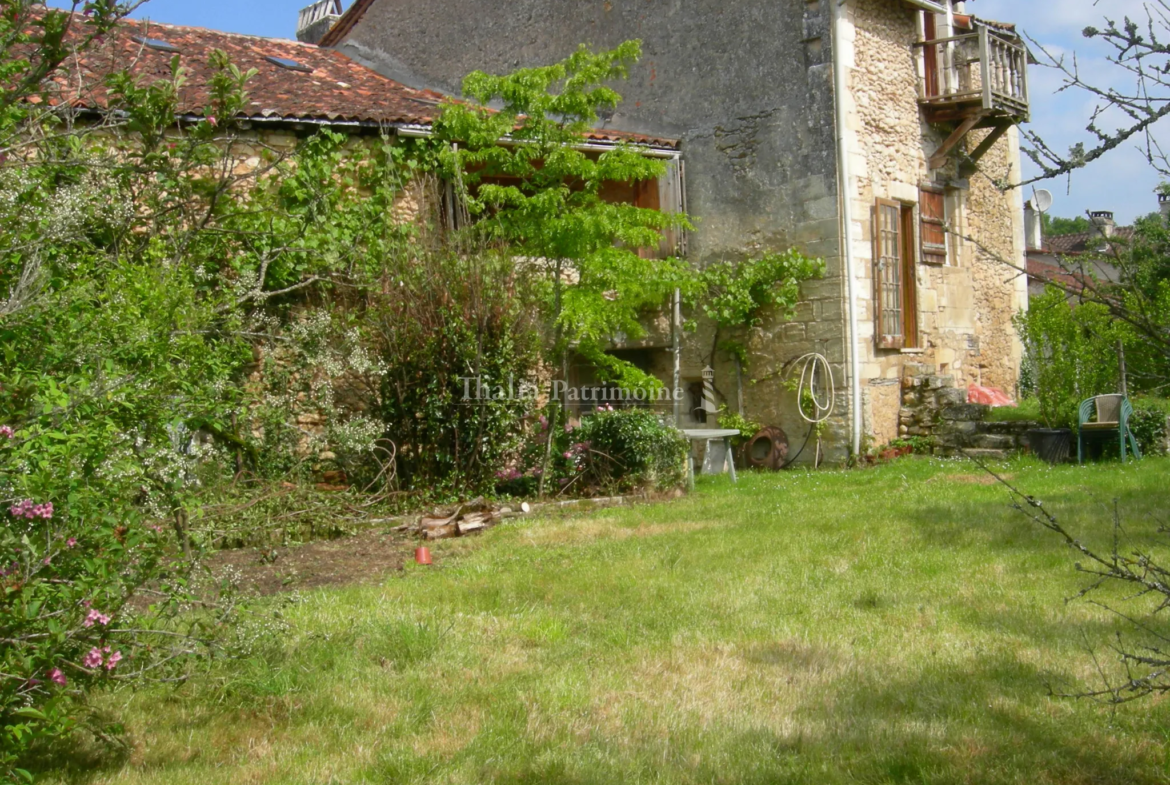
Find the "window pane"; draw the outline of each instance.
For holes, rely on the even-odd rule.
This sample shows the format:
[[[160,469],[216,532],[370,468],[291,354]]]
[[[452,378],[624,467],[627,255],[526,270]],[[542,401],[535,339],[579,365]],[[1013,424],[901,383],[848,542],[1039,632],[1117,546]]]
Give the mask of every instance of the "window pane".
[[[900,337],[902,333],[902,263],[901,210],[895,205],[880,204],[879,207],[880,257],[878,261],[878,272],[880,284],[881,306],[880,329],[882,337]]]

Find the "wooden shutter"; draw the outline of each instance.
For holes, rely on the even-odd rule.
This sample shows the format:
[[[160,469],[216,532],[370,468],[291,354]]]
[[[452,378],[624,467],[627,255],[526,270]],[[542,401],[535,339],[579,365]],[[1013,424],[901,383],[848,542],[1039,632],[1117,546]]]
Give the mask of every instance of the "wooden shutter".
[[[922,248],[922,261],[927,264],[946,265],[948,258],[948,245],[946,231],[945,196],[942,191],[920,190],[920,229]]]
[[[924,97],[929,99],[941,96],[938,56],[938,44],[929,44],[923,49],[924,61]],[[935,13],[924,11],[924,38],[926,42],[931,42],[937,39],[937,26]]]
[[[901,204],[886,200],[879,200],[875,206],[874,227],[874,247],[875,311],[878,348],[889,349],[902,348],[905,344],[903,309],[904,241],[904,224]]]
[[[667,172],[658,182],[658,209],[669,214],[686,213],[685,194],[685,181],[683,163],[681,157],[667,161]],[[685,257],[687,253],[687,241],[686,232],[678,229],[667,229],[661,249],[663,258],[673,256]]]
[[[917,280],[916,258],[914,239],[914,209],[909,206],[902,206],[901,211],[902,239],[902,271],[901,275],[902,303],[902,333],[903,337],[902,348],[915,348],[919,347],[918,318]]]

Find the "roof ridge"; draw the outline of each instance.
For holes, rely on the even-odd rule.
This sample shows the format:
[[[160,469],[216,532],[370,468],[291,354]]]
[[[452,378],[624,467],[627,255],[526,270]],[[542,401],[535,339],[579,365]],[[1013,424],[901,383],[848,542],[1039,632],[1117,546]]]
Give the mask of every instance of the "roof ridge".
[[[246,39],[277,42],[283,45],[291,45],[308,49],[317,49],[316,45],[303,42],[293,39],[220,30],[196,25],[183,25],[157,21],[147,18],[141,19],[122,18],[118,24],[129,24],[140,26],[166,28],[178,30],[188,30],[201,31],[221,36]]]

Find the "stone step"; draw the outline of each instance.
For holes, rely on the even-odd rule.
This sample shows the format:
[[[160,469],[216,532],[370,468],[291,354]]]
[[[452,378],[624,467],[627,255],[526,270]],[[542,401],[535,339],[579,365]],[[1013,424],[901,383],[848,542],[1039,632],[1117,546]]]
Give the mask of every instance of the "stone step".
[[[985,423],[984,427],[988,433],[994,434],[1020,436],[1031,430],[1042,427],[1039,423],[1033,422],[1017,421],[1015,422],[993,422]]]
[[[961,451],[954,451],[955,457],[964,457],[986,461],[1002,461],[1010,459],[1014,454],[1014,450],[1006,450],[979,448],[972,448]]]
[[[973,436],[972,443],[974,448],[996,450],[1015,450],[1018,445],[1015,437],[1010,435],[1002,435],[985,433]]]

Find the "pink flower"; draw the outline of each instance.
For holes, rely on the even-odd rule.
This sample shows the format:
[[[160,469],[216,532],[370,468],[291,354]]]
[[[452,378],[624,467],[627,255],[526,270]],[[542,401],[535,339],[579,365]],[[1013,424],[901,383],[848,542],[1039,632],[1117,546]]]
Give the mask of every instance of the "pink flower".
[[[53,682],[61,686],[65,686],[67,683],[67,679],[63,672],[58,668],[52,668],[47,673],[49,679]]]
[[[95,647],[88,652],[83,659],[82,664],[87,668],[95,668],[101,665],[103,660],[103,656],[101,650]]]
[[[14,431],[11,426],[5,425],[0,426],[0,436],[11,440],[14,436]]]
[[[14,517],[32,520],[37,518],[41,518],[47,520],[52,518],[54,512],[52,503],[36,504],[30,499],[24,499],[9,507],[9,513]]]
[[[214,128],[217,127],[218,123],[217,119],[214,115],[207,117],[207,121],[210,126]]]
[[[101,613],[95,609],[91,609],[82,625],[88,628],[93,627],[95,623],[99,624],[103,626],[108,625],[111,619],[110,616]]]
[[[112,671],[116,666],[118,662],[122,659],[122,655],[120,651],[115,651],[106,659],[105,667],[108,671]]]
[[[43,565],[48,566],[51,564],[51,557],[47,556],[43,558],[42,563]]]
[[[78,542],[76,538],[70,537],[66,542],[67,548],[71,549],[77,546]]]
[[[573,453],[569,451],[567,451],[563,453],[563,457],[566,459],[572,459],[573,455]]]

